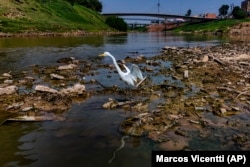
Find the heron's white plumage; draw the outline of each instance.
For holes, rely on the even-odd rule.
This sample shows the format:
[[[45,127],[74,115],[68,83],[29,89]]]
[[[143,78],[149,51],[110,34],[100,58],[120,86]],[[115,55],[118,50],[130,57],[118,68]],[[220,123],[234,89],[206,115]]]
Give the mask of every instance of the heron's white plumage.
[[[116,68],[118,73],[123,81],[124,81],[128,84],[136,87],[140,85],[146,78],[147,77],[143,77],[142,73],[138,66],[134,64],[132,64],[131,70],[125,65],[123,63],[123,65],[126,70],[126,72],[123,72],[120,68],[116,61],[115,57],[108,52],[105,52],[102,54],[98,56],[107,56],[111,57]]]

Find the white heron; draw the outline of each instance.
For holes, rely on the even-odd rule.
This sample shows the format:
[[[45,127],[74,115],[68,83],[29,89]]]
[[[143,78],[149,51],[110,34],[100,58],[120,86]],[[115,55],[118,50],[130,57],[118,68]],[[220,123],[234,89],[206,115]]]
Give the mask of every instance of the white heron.
[[[138,66],[134,64],[132,64],[131,70],[125,65],[123,63],[123,65],[126,70],[126,72],[123,72],[120,68],[116,61],[115,57],[108,52],[103,52],[105,53],[98,55],[101,56],[107,56],[111,57],[116,68],[118,73],[123,81],[127,82],[126,83],[135,87],[137,87],[147,78],[142,76],[142,73]]]

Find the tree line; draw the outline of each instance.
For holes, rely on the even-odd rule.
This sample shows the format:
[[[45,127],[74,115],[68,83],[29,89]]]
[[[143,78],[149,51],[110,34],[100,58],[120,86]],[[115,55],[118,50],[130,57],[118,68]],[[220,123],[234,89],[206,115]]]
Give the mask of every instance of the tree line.
[[[235,18],[237,19],[241,19],[246,18],[248,14],[244,11],[238,6],[233,7],[235,6],[232,3],[230,6],[228,5],[223,4],[218,10],[219,12],[219,17],[225,18],[229,15],[231,15]],[[192,11],[190,10],[192,9],[188,9],[187,14],[186,12],[185,16],[191,16]],[[231,12],[232,13],[228,12],[228,11],[231,6]]]
[[[73,6],[76,2],[78,4],[86,7],[96,11],[98,12],[102,12],[102,7],[103,9],[102,3],[98,0],[65,0],[72,4]]]
[[[231,7],[231,13],[228,12],[229,8],[229,5],[224,5],[226,4],[222,5],[219,9],[219,16],[223,16],[224,17],[228,15],[229,14],[231,14],[234,18],[238,19],[242,19],[247,17],[247,13],[240,8],[239,6],[235,6],[235,8],[232,4]]]
[[[73,6],[75,3],[86,7],[98,12],[102,12],[102,7],[103,9],[102,3],[98,0],[64,0],[68,2]],[[51,2],[51,0],[39,0],[37,1],[44,2]],[[18,2],[20,0],[14,0]]]

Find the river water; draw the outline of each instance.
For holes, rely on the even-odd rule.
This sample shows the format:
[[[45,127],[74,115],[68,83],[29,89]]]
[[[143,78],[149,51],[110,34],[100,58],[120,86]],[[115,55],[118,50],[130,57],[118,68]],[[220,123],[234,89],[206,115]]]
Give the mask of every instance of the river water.
[[[20,123],[8,123],[0,126],[0,166],[71,166],[97,167],[98,166],[142,166],[146,167],[151,166],[151,151],[156,149],[156,145],[148,139],[141,137],[130,137],[126,139],[126,143],[123,149],[116,153],[115,158],[110,165],[108,162],[112,157],[114,152],[121,144],[122,134],[119,133],[118,126],[130,113],[120,110],[107,110],[102,108],[102,104],[107,101],[109,95],[100,95],[98,96],[93,96],[82,102],[73,105],[70,110],[65,113],[66,120],[62,121],[34,122]],[[189,47],[190,46],[207,46],[220,44],[228,40],[219,36],[187,35],[179,35],[167,33],[130,33],[121,35],[112,35],[76,37],[66,37],[14,38],[0,39],[0,74],[6,72],[29,71],[32,65],[37,65],[46,66],[55,65],[57,60],[64,57],[74,57],[80,60],[87,60],[96,59],[101,52],[108,51],[115,55],[117,59],[122,59],[128,56],[132,57],[140,55],[151,57],[160,53],[162,47],[167,46]],[[101,63],[112,63],[110,58],[104,58]],[[196,143],[193,149],[207,149]],[[114,84],[115,80],[108,81],[104,84]],[[92,79],[100,79],[98,78],[89,78]]]

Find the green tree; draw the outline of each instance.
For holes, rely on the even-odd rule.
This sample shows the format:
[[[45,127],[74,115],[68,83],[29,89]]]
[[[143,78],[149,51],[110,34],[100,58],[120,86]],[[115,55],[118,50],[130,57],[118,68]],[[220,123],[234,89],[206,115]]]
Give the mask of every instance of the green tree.
[[[113,28],[117,29],[117,30],[126,32],[128,28],[127,23],[121,18],[113,16],[109,17],[108,17],[105,22],[106,24]]]
[[[226,16],[228,13],[229,5],[222,5],[219,9],[219,15],[222,16]]]
[[[235,6],[237,7],[234,7],[232,13],[234,17],[234,18],[238,19],[242,19],[247,17],[247,13],[242,10],[239,6]]]
[[[184,15],[186,16],[190,16],[192,12],[191,9],[188,9],[186,14]]]
[[[86,7],[89,8],[98,12],[101,12],[102,11],[102,7],[103,7],[101,2],[98,0],[66,0],[72,4],[70,5],[74,5],[76,3],[78,4]]]

